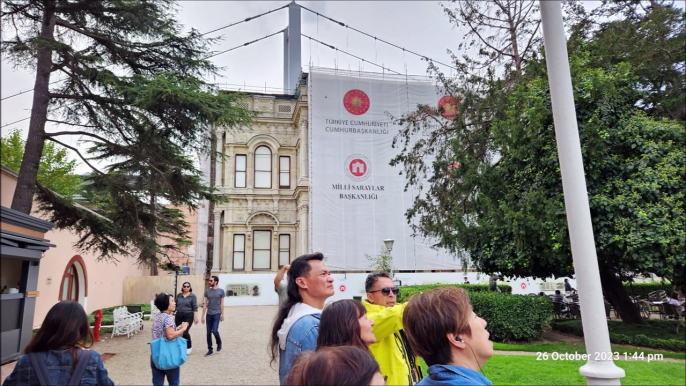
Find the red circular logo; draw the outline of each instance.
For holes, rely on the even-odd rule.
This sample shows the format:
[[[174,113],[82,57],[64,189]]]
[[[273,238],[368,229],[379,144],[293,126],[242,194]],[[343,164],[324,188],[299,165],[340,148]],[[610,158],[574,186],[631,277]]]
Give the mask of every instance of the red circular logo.
[[[362,159],[358,158],[357,158],[355,159],[354,159],[350,162],[349,167],[350,173],[356,177],[360,177],[364,175],[366,173],[367,169],[367,164]]]
[[[458,113],[458,101],[455,97],[449,96],[444,96],[439,100],[438,105],[438,109],[443,110],[442,115],[445,119],[452,120],[455,118]]]
[[[345,162],[345,172],[347,176],[351,179],[355,181],[361,181],[365,180],[369,177],[371,170],[371,163],[369,159],[365,156],[360,154],[353,154],[348,157]]]
[[[354,115],[361,115],[367,112],[370,106],[370,100],[366,93],[358,89],[353,89],[346,93],[343,99],[344,106],[346,110],[350,113]]]
[[[339,288],[341,292],[345,292],[346,288],[345,285],[341,285]]]
[[[525,289],[527,285],[525,284],[527,283],[521,283],[520,285],[522,289]]]

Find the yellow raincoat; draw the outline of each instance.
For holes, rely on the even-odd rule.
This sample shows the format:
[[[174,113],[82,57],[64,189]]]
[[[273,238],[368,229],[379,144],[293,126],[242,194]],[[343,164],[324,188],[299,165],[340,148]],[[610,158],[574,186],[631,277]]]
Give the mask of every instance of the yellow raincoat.
[[[406,303],[398,304],[392,307],[388,307],[372,304],[364,299],[362,302],[367,311],[367,318],[374,321],[373,333],[378,341],[370,346],[371,352],[379,364],[382,375],[386,378],[387,385],[413,385],[423,378],[417,357],[413,355],[413,361],[408,356],[409,348],[402,338],[402,318]]]

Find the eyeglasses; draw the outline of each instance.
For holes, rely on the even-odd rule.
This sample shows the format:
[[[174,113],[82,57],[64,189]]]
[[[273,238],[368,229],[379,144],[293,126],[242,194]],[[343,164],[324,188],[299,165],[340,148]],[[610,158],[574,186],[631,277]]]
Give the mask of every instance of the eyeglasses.
[[[186,285],[181,286],[184,288],[190,288],[190,286]]]
[[[391,290],[392,291],[394,295],[398,295],[400,290],[399,287],[395,286],[393,287],[386,287],[379,289],[381,290],[369,291],[369,293],[381,292],[383,294],[382,295],[386,296],[390,295]]]

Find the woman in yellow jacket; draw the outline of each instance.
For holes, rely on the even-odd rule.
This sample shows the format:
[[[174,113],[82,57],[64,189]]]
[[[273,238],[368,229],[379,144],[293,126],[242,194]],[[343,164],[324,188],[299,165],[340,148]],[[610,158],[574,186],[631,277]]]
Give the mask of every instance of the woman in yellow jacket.
[[[368,299],[362,301],[367,311],[367,318],[375,322],[373,331],[377,342],[368,347],[377,361],[388,385],[414,385],[422,379],[422,374],[418,359],[411,349],[404,335],[402,323],[403,312],[406,304],[396,304],[397,296],[399,290],[393,283],[387,273],[375,273],[368,276],[365,285]]]

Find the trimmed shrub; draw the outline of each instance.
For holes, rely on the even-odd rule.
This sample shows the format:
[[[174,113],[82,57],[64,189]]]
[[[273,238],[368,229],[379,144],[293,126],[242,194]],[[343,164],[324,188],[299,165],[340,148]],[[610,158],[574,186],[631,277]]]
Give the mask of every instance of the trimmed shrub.
[[[662,290],[666,292],[667,296],[671,296],[672,289],[672,285],[668,282],[660,283],[662,282],[644,283],[631,283],[631,286],[628,282],[623,284],[628,294],[637,296],[641,299],[647,299],[650,292]]]
[[[101,309],[103,316],[103,320],[105,320],[106,316],[109,315],[113,315],[113,310],[120,307],[125,306],[141,306],[141,310],[144,314],[150,314],[151,312],[151,308],[150,304],[128,304],[126,305],[120,305]],[[89,314],[94,316],[97,310]]]
[[[553,308],[552,303],[548,297],[512,295],[489,292],[473,292],[469,294],[473,309],[476,314],[488,322],[486,329],[490,332],[490,340],[501,342],[518,341],[531,341],[538,337],[544,330],[553,315]]]
[[[637,327],[646,333],[632,333],[635,329],[621,333],[612,331],[622,329],[622,322],[608,322],[609,334],[611,343],[633,345],[682,352],[686,351],[686,343],[682,337],[670,338],[670,336],[678,336],[675,334],[665,335],[664,330],[671,330],[673,325],[676,330],[676,321],[666,321],[648,320],[646,326]],[[553,330],[583,337],[583,328],[580,320],[563,320],[557,319],[550,323]],[[645,335],[648,334],[653,336]]]
[[[400,287],[400,292],[397,301],[400,302],[404,302],[408,300],[410,296],[416,293],[427,291],[434,288],[453,286],[463,288],[469,292],[489,292],[488,285],[480,284],[461,284],[439,283],[434,284],[430,284],[407,286]],[[512,287],[508,285],[498,285],[503,294],[512,294]]]
[[[541,334],[553,315],[552,303],[548,297],[514,295],[489,291],[487,285],[453,285],[457,287],[462,287],[469,291],[469,296],[475,313],[488,322],[486,329],[490,332],[490,340],[501,342],[516,341],[531,341]],[[401,301],[408,300],[410,295],[440,287],[450,286],[452,285],[432,285],[412,286],[404,287],[400,294],[404,295]],[[511,287],[502,285],[501,290],[506,291],[505,287],[511,291]],[[473,287],[480,288],[475,291]]]

